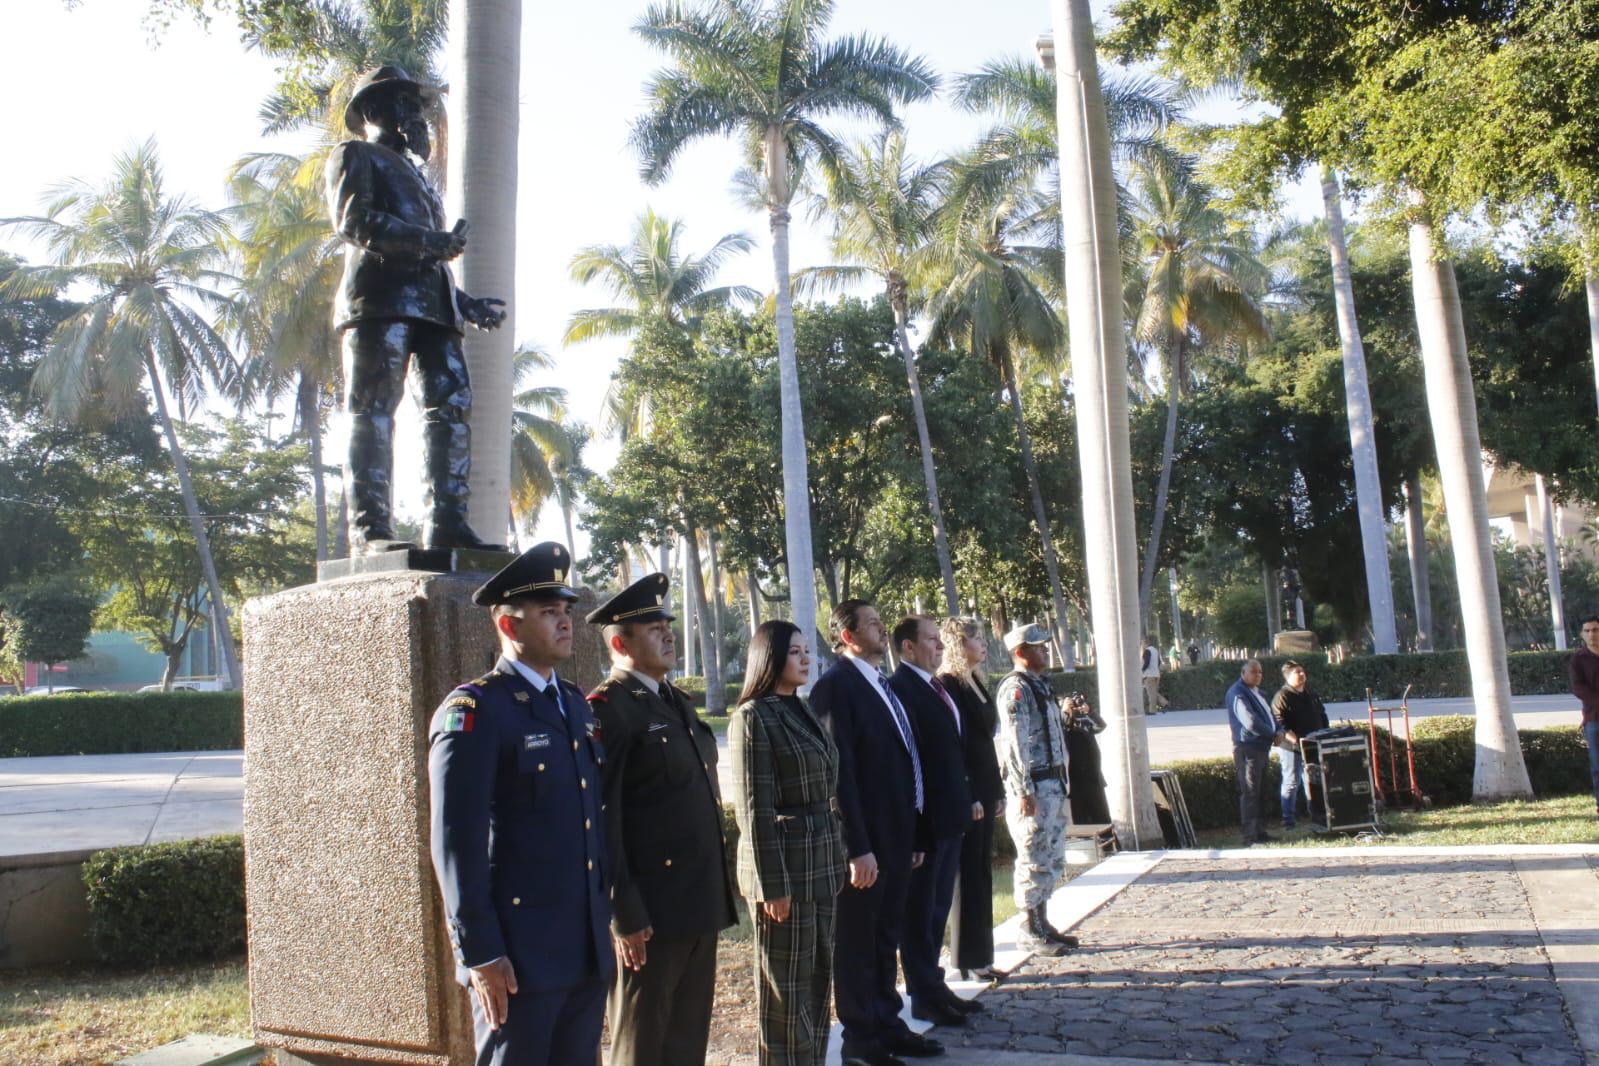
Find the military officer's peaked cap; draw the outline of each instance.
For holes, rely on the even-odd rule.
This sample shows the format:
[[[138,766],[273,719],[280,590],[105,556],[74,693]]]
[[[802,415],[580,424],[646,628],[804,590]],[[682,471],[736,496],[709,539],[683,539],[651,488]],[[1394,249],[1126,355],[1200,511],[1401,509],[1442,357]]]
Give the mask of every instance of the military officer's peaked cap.
[[[1002,641],[1007,650],[1013,652],[1020,646],[1025,644],[1046,645],[1050,643],[1050,638],[1048,634],[1041,626],[1034,624],[1018,627],[1005,634]]]
[[[654,573],[640,579],[614,595],[586,616],[587,623],[603,625],[674,620],[674,616],[665,609],[665,598],[669,585],[669,578],[663,573]]]
[[[382,65],[368,72],[360,79],[353,91],[344,113],[345,125],[349,131],[358,135],[364,133],[366,122],[365,104],[369,101],[381,95],[404,89],[424,96],[426,90],[401,67],[394,65]]]
[[[527,549],[474,592],[472,601],[479,606],[492,606],[526,598],[578,600],[578,594],[567,584],[571,561],[567,548],[556,542],[544,542]]]

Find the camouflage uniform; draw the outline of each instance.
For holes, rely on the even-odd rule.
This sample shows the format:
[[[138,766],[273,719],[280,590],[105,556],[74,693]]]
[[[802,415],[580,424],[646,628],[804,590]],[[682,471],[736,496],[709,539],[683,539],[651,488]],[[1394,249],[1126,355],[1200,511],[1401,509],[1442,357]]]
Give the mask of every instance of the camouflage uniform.
[[[1070,821],[1066,784],[1067,758],[1060,710],[1044,679],[1018,670],[1007,675],[998,686],[996,701],[999,709],[1000,763],[1008,799],[1006,821],[1017,850],[1014,880],[1014,900],[1023,913],[1043,906],[1064,876],[1066,836]],[[1025,796],[1033,796],[1037,807],[1032,815],[1021,814],[1020,801]]]

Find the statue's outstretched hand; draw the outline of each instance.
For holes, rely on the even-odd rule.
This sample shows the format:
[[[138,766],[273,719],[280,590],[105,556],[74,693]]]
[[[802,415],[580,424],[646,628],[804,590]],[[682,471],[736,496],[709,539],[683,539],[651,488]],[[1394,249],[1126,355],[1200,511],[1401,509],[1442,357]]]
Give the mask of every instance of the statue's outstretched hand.
[[[497,329],[504,321],[506,316],[505,301],[497,298],[481,298],[469,297],[461,302],[461,310],[467,322],[478,329],[487,331]]]
[[[426,232],[423,238],[423,253],[428,258],[443,261],[454,260],[464,253],[466,245],[466,236],[464,228],[458,228],[450,231],[436,230]]]

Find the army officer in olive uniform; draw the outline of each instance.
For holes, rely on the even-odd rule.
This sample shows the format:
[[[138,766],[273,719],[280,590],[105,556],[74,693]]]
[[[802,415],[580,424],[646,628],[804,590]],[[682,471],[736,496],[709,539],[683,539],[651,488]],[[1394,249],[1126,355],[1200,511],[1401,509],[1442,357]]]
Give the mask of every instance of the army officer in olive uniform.
[[[435,714],[430,729],[431,850],[460,983],[470,989],[477,1066],[564,1066],[596,1062],[606,994],[614,974],[601,787],[604,753],[581,690],[557,676],[554,669],[572,655],[572,602],[578,598],[565,581],[570,562],[564,547],[549,541],[526,551],[474,593],[474,603],[491,608],[502,654],[493,671],[452,691]]]
[[[685,696],[664,679],[676,660],[671,614],[664,608],[669,579],[658,572],[636,582],[587,615],[587,622],[602,625],[614,670],[588,697],[609,757],[604,773],[607,832],[614,873],[612,925],[620,964],[609,1002],[612,1066],[696,1066],[705,1060],[713,1000],[718,932],[736,923],[732,882],[724,856],[715,734],[700,719]]]

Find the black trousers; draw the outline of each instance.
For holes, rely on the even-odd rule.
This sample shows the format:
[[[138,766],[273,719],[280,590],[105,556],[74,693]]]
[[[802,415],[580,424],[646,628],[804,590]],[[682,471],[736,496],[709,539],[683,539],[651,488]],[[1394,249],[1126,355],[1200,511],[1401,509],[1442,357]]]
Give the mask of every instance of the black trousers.
[[[950,938],[950,954],[955,968],[969,970],[981,969],[991,966],[994,960],[992,890],[996,817],[1003,805],[1003,800],[984,801],[984,818],[970,827],[962,840]]]
[[[448,525],[465,519],[470,468],[470,432],[467,422],[472,400],[461,335],[450,328],[427,322],[400,319],[360,321],[344,332],[345,407],[350,413],[350,436],[346,480],[351,529],[362,539],[392,539],[392,485],[394,417],[409,370],[424,416],[426,503],[433,520]]]
[[[903,1002],[897,990],[898,957],[911,874],[908,853],[899,857],[879,854],[879,877],[869,889],[857,889],[846,884],[838,897],[835,958],[835,1010],[843,1030],[843,1047],[851,1054],[885,1050],[882,1043],[908,1031],[900,1015]]]
[[[717,934],[649,940],[646,945],[646,964],[637,972],[618,963],[617,976],[609,995],[610,1052],[607,1061],[613,1066],[699,1066],[706,1057],[716,974]]]
[[[936,840],[925,855],[923,864],[912,872],[911,885],[906,904],[906,927],[901,948],[901,960],[908,992],[913,1002],[935,1003],[944,1001],[950,994],[939,958],[959,872],[963,835]]]
[[[1072,825],[1097,825],[1111,822],[1101,766],[1101,755],[1096,736],[1083,730],[1074,729],[1066,731],[1065,740],[1069,763],[1069,797]]]
[[[496,1030],[490,1028],[476,995],[467,990],[471,1003],[476,1051],[475,1066],[585,1066],[597,1062],[608,983],[597,977],[574,986],[550,990],[523,990],[508,997],[508,1019]]]
[[[1236,746],[1234,750],[1235,771],[1237,776],[1242,836],[1244,844],[1256,842],[1264,837],[1266,791],[1264,783],[1270,760],[1270,747],[1260,748]]]

